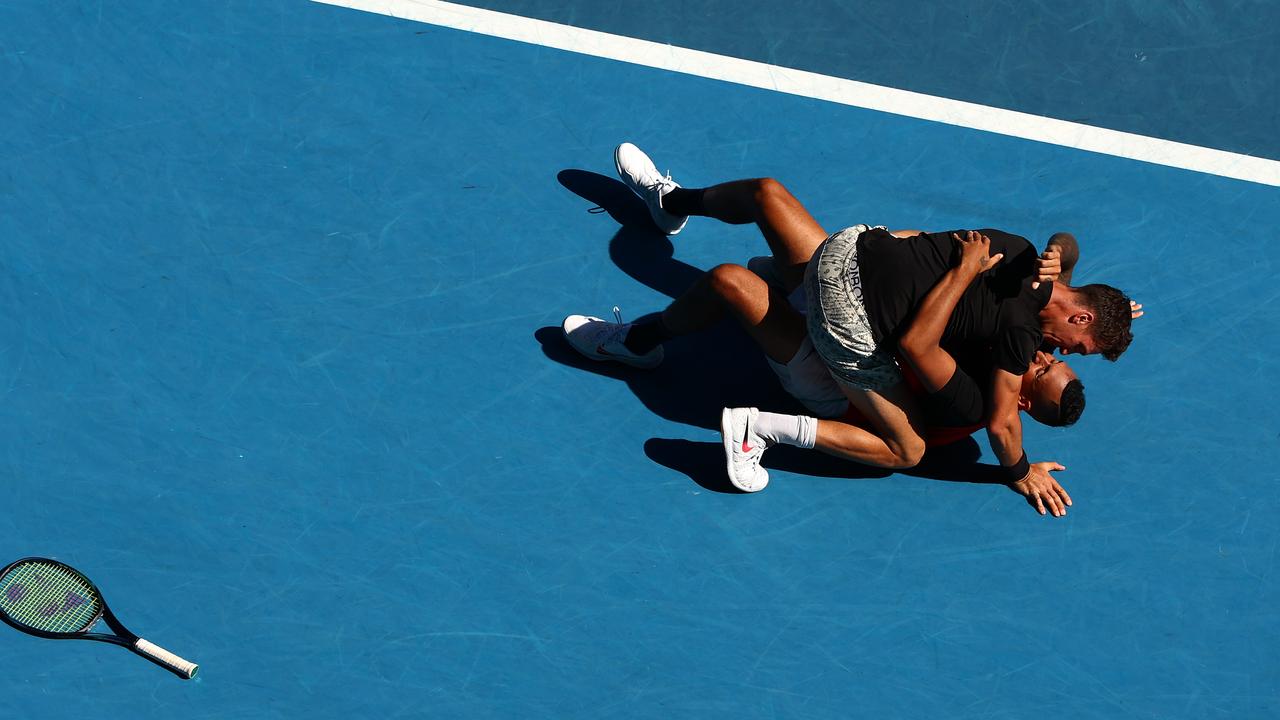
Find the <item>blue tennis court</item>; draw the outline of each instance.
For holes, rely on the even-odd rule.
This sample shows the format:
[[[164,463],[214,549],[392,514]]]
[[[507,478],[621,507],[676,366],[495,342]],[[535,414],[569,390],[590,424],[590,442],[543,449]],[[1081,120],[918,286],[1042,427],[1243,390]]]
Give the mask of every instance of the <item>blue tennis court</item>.
[[[695,717],[700,718],[1270,718],[1280,711],[1280,583],[1277,578],[1280,429],[1271,382],[1279,373],[1273,228],[1280,226],[1278,188],[303,1],[11,0],[0,4],[0,470],[9,488],[0,522],[0,561],[41,554],[83,569],[129,628],[201,664],[201,676],[186,684],[119,648],[1,633],[0,717],[15,718]],[[784,406],[788,401],[747,337],[731,325],[669,344],[665,364],[650,373],[588,362],[563,343],[558,324],[569,313],[640,315],[660,309],[708,267],[768,252],[757,231],[697,218],[670,240],[645,225],[644,207],[613,179],[613,146],[632,140],[689,187],[759,175],[781,178],[829,230],[859,223],[921,228],[1002,227],[1042,244],[1054,231],[1073,231],[1084,249],[1077,277],[1116,284],[1147,307],[1120,362],[1072,358],[1088,389],[1089,409],[1074,428],[1025,427],[1032,456],[1061,461],[1074,506],[1064,519],[1040,517],[1010,490],[951,468],[994,461],[985,439],[900,475],[779,449],[765,459],[774,480],[762,494],[727,493],[717,414],[724,405]],[[1081,2],[1068,12],[998,2],[966,13],[919,3],[647,3],[644,12],[598,4],[491,1],[488,9],[1280,161],[1280,6]]]

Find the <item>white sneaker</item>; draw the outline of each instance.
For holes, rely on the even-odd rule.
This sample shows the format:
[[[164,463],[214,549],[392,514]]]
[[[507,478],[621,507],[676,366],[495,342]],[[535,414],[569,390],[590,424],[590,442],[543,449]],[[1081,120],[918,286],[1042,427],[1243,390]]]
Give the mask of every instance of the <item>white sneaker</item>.
[[[619,308],[615,307],[614,312],[618,322],[610,322],[593,316],[573,315],[566,317],[562,323],[562,331],[567,342],[576,350],[588,358],[604,361],[614,361],[642,369],[652,369],[662,362],[664,354],[661,344],[644,355],[638,355],[625,346],[624,340],[633,323],[623,323]]]
[[[723,443],[726,455],[728,476],[734,487],[745,492],[756,492],[765,488],[769,481],[768,471],[761,466],[761,459],[768,445],[767,441],[755,434],[753,428],[759,413],[756,408],[726,408],[722,411],[721,426]]]
[[[657,227],[668,235],[677,235],[687,223],[688,217],[672,215],[662,208],[662,196],[681,186],[672,180],[669,174],[663,176],[649,157],[632,143],[622,143],[615,149],[615,163],[620,179],[631,189],[644,200]]]

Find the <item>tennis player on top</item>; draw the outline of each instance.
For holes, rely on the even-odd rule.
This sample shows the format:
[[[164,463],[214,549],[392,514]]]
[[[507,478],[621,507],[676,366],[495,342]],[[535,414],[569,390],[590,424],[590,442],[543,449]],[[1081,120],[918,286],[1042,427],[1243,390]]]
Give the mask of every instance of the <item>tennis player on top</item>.
[[[750,408],[726,409],[722,419],[730,478],[742,490],[760,490],[769,480],[759,458],[773,441],[812,447],[867,464],[891,468],[913,467],[924,452],[923,414],[893,358],[893,350],[906,337],[902,350],[914,367],[912,338],[929,336],[926,332],[903,336],[912,312],[929,299],[935,307],[955,306],[941,325],[941,347],[969,353],[986,351],[995,364],[984,415],[993,446],[1014,488],[1060,512],[1065,494],[1048,473],[1054,463],[1029,464],[1021,447],[1019,400],[1037,404],[1020,393],[1032,370],[1065,377],[1069,370],[1036,354],[1042,342],[1068,352],[1099,352],[1114,360],[1129,344],[1130,302],[1117,289],[1097,285],[1075,288],[1051,282],[1057,271],[1057,254],[1048,252],[1038,275],[1036,251],[1024,239],[995,230],[980,235],[932,234],[856,226],[829,236],[785,188],[770,179],[737,181],[698,190],[680,188],[633,145],[624,144],[614,153],[620,175],[647,203],[657,225],[670,235],[680,231],[690,215],[705,215],[734,224],[757,223],[770,246],[784,289],[803,288],[809,311],[807,324],[781,294],[745,268],[726,264],[713,269],[657,318],[636,324],[609,323],[594,317],[570,316],[563,325],[573,346],[588,356],[650,368],[661,362],[663,340],[710,326],[729,309],[775,362],[787,368],[809,342],[853,408],[868,420],[869,430],[844,422],[762,413]],[[945,398],[974,381],[952,367],[951,377],[932,394]],[[941,372],[924,369],[922,380],[936,384],[946,368]],[[996,249],[999,262],[978,256]],[[743,302],[721,304],[730,295]]]

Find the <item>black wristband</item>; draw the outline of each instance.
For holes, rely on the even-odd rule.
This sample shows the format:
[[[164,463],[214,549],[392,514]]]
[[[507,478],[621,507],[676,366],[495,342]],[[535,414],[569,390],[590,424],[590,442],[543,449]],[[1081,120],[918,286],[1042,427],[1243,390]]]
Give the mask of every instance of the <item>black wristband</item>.
[[[1030,473],[1030,465],[1025,450],[1019,461],[1012,466],[1002,466],[1002,468],[1007,475],[1006,480],[1006,484],[1015,483],[1025,478]]]

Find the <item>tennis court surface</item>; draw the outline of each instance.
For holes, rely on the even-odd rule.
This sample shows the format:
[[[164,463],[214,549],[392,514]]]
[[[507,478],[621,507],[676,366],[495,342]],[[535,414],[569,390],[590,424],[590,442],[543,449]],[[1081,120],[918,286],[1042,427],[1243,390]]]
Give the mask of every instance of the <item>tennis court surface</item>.
[[[1052,144],[591,55],[309,1],[0,2],[0,471],[8,491],[0,522],[0,560],[52,556],[85,571],[128,627],[202,666],[187,684],[118,648],[0,633],[0,716],[7,718],[1029,718],[1272,718],[1280,711],[1277,550],[1280,491],[1275,228],[1280,226],[1280,190],[1272,184]],[[634,141],[686,186],[764,175],[781,178],[829,230],[859,223],[931,229],[996,226],[1043,243],[1054,231],[1073,231],[1084,249],[1077,277],[1115,284],[1147,307],[1122,360],[1075,359],[1090,405],[1074,428],[1025,427],[1032,458],[1060,460],[1075,505],[1064,519],[1039,517],[1012,491],[931,472],[891,474],[780,451],[765,458],[774,480],[758,495],[726,493],[717,419],[722,405],[786,403],[760,355],[733,326],[669,344],[664,366],[647,374],[579,359],[558,335],[563,316],[657,311],[704,269],[768,252],[756,231],[696,218],[671,240],[651,230],[614,178],[612,149]],[[524,17],[1256,158],[1280,162],[1280,7],[1263,1],[1171,8],[1086,1],[1067,11],[1002,2],[967,11],[917,3],[649,3],[644,6],[498,1],[470,4]],[[984,438],[966,450],[994,462]]]

